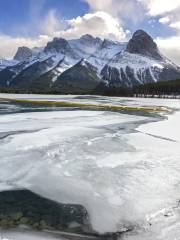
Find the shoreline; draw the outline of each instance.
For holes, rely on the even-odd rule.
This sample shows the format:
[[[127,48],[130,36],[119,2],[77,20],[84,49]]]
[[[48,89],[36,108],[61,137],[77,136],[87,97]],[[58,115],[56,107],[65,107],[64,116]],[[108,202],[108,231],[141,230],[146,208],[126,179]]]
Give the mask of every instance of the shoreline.
[[[45,100],[36,100],[32,99],[4,98],[0,97],[0,101],[6,101],[18,103],[34,104],[49,105],[63,107],[78,107],[82,109],[101,110],[119,111],[123,110],[130,111],[134,111],[153,112],[168,112],[171,110],[169,109],[164,107],[156,106],[139,106],[127,105],[107,104],[103,104],[85,103],[69,101],[65,101]]]

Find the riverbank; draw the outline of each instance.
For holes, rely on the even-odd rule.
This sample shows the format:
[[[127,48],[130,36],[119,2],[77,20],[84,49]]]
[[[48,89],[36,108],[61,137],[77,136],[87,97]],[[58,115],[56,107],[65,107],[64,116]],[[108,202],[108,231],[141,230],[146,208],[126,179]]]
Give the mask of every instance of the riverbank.
[[[0,101],[8,101],[14,103],[26,104],[54,106],[62,107],[77,108],[88,110],[97,110],[118,111],[133,111],[154,112],[167,112],[171,110],[167,108],[160,106],[139,106],[141,105],[135,106],[136,105],[126,104],[112,103],[110,104],[105,102],[86,101],[82,101],[82,99],[68,99],[68,95],[64,101],[60,98],[56,97],[52,95],[49,99],[43,99],[42,95],[26,95],[20,94],[22,95],[14,94],[11,95],[7,94],[0,94]],[[92,96],[92,100],[95,97],[97,96]]]

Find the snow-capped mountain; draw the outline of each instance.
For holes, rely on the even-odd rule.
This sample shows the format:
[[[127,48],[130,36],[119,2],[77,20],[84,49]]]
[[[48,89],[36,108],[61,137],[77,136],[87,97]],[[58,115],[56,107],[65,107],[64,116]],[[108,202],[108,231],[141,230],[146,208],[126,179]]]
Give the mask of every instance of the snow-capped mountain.
[[[90,63],[98,68],[99,74],[103,68],[114,56],[125,48],[127,44],[126,43],[122,43],[110,41],[106,39],[105,39],[96,51],[89,57],[87,59]]]
[[[132,38],[127,45],[126,49],[115,55],[104,67],[101,72],[102,78],[107,81],[110,85],[117,86],[124,86],[131,87],[135,85],[163,80],[171,80],[180,78],[180,68],[174,64],[160,53],[158,48],[156,44],[150,36],[145,32],[141,30],[137,30],[134,34]]]
[[[99,38],[95,38],[88,34],[85,35],[84,35],[79,39],[74,39],[69,41],[69,43],[74,51],[78,55],[82,58],[88,58],[90,55],[95,53],[100,47],[102,43],[102,40]]]
[[[13,60],[7,60],[3,58],[0,58],[0,71],[7,67],[16,65],[18,62],[19,61]]]
[[[6,88],[31,89],[32,91],[40,89],[48,90],[54,88],[60,92],[62,89],[62,83],[67,92],[73,86],[78,86],[78,89],[81,89],[79,84],[83,84],[83,89],[87,78],[88,85],[95,86],[99,82],[103,83],[107,86],[126,86],[130,87],[149,82],[154,82],[162,80],[171,80],[180,78],[180,68],[178,67],[160,53],[156,44],[148,34],[142,30],[137,30],[128,43],[122,43],[105,39],[96,38],[88,34],[83,36],[79,39],[68,40],[61,38],[55,38],[51,41],[43,48],[36,48],[30,49],[26,47],[22,47],[17,50],[14,60],[10,61],[6,60],[0,61],[0,87]],[[88,84],[95,80],[96,84]],[[69,84],[67,78],[69,78],[71,84]],[[79,82],[77,84],[76,78]]]

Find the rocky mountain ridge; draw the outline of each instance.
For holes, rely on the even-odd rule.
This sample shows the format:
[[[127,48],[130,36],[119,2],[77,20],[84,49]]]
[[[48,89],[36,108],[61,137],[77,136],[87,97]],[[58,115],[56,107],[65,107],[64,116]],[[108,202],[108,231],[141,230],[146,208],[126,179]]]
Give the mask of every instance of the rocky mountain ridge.
[[[87,34],[78,39],[68,40],[61,38],[55,38],[51,41],[43,48],[31,49],[24,47],[19,48],[12,62],[6,61],[6,64],[0,64],[0,88],[12,88],[25,89],[33,91],[38,89],[46,91],[53,88],[58,92],[63,93],[80,92],[87,93],[91,92],[98,87],[98,84],[112,87],[131,87],[150,82],[155,82],[163,80],[172,80],[180,78],[180,68],[173,63],[161,54],[156,44],[151,37],[144,30],[137,30],[127,44],[113,41],[106,39],[95,38]]]

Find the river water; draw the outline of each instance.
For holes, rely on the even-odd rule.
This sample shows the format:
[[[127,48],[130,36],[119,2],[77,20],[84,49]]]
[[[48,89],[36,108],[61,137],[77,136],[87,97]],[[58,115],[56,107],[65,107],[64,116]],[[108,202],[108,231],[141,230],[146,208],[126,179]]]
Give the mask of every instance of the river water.
[[[64,108],[56,106],[24,104],[19,104],[6,100],[1,100],[0,111],[0,191],[19,188],[26,188],[47,198],[63,203],[81,204],[87,209],[93,229],[99,233],[123,231],[127,229],[133,230],[123,235],[122,239],[149,240],[161,239],[171,240],[180,239],[180,211],[179,207],[180,193],[180,100],[144,99],[99,97],[95,96],[51,96],[29,95],[13,95],[1,94],[0,98],[14,98],[54,100],[64,100],[87,103],[94,103],[123,104],[137,106],[162,106],[167,107],[172,111],[159,113],[146,113],[142,111],[135,111],[131,112],[121,111],[84,110],[76,108]]]

